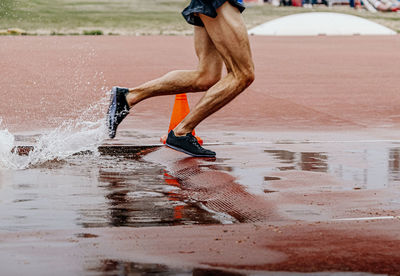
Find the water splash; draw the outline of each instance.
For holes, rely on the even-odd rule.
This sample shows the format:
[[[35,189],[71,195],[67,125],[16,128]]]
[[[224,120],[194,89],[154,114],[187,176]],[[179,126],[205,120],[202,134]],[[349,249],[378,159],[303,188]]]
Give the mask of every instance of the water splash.
[[[97,148],[106,137],[106,128],[104,112],[108,102],[107,97],[103,97],[100,101],[80,112],[81,115],[76,119],[73,119],[62,122],[59,127],[52,130],[39,136],[33,144],[34,150],[30,152],[28,156],[19,156],[11,151],[16,144],[15,136],[2,126],[0,117],[0,169],[25,169],[48,161],[57,160],[62,160],[74,154],[81,152],[91,152],[98,154]]]
[[[2,118],[0,118],[0,168],[6,168],[11,166],[13,162],[9,162],[13,159],[13,155],[11,151],[14,146],[15,139],[13,135],[6,129],[1,130],[2,122]]]

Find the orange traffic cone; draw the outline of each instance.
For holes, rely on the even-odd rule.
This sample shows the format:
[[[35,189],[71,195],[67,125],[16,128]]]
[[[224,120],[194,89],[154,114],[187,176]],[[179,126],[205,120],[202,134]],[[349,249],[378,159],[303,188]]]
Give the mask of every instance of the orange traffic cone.
[[[168,131],[168,133],[176,127],[186,116],[190,111],[188,103],[186,94],[179,94],[175,96],[175,102],[173,108],[172,114]],[[195,131],[193,130],[192,134],[195,136],[201,146],[203,144],[203,140],[199,137],[195,135]],[[160,138],[160,142],[164,143],[165,144],[166,143],[167,135],[165,135]]]

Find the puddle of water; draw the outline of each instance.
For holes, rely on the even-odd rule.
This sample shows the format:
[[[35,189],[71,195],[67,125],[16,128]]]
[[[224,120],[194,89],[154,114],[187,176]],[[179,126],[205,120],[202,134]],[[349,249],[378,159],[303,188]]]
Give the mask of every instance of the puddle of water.
[[[265,176],[264,179],[264,181],[270,181],[281,180],[281,178],[279,177],[273,177]]]
[[[81,227],[85,228],[92,227],[123,226],[141,227],[148,226],[194,224],[216,224],[220,223],[214,214],[203,209],[196,202],[188,201],[183,197],[179,188],[170,184],[171,180],[166,177],[163,167],[140,160],[111,156],[98,156],[91,154],[70,157],[58,162],[48,162],[36,167],[25,170],[18,170],[0,171],[0,230],[63,229]]]
[[[119,260],[114,260],[106,259],[104,260],[100,260],[90,261],[86,266],[86,271],[90,273],[90,275],[160,275],[168,276],[170,275],[193,276],[259,276],[264,275],[283,276],[293,275],[300,276],[312,275],[315,276],[358,276],[375,275],[375,274],[359,272],[318,272],[304,273],[296,272],[274,271],[231,271],[222,269],[208,268],[175,268],[159,264],[150,264],[130,262]]]
[[[197,202],[189,201],[181,195],[179,186],[171,184],[171,180],[166,177],[162,166],[143,161],[135,153],[124,156],[101,155],[98,150],[106,135],[104,111],[109,101],[105,98],[101,101],[83,111],[78,119],[63,122],[58,128],[41,135],[34,134],[13,136],[0,122],[0,222],[0,230],[59,229],[82,227],[127,226],[141,227],[146,226],[190,224],[217,224],[221,221],[213,213],[201,208]],[[11,152],[13,146],[22,145],[34,145],[34,150],[24,157]],[[88,154],[75,155],[84,151]]]
[[[87,264],[87,271],[94,275],[166,275],[186,275],[203,276],[210,275],[233,276],[256,275],[250,272],[242,274],[242,273],[219,269],[205,268],[175,268],[164,265],[158,264],[149,264],[141,263],[129,262],[118,260],[108,260],[93,261],[89,264]]]
[[[286,165],[278,168],[278,169],[283,171],[288,170],[297,170],[319,172],[327,172],[328,166],[327,161],[328,157],[325,153],[313,152],[293,152],[285,150],[265,150],[265,152],[270,154],[280,161],[279,162]]]
[[[93,261],[93,264],[87,264],[87,271],[92,275],[192,275],[191,269],[177,269],[171,268],[167,266],[159,264],[145,264],[141,263],[127,262],[115,260],[110,260],[106,259],[108,260]]]
[[[398,187],[400,183],[400,148],[393,144],[379,143],[358,145],[355,148],[350,145],[344,145],[338,150],[332,150],[329,144],[319,143],[319,147],[326,150],[322,152],[309,152],[284,149],[276,149],[278,146],[273,149],[267,149],[263,151],[279,162],[274,170],[279,171],[302,171],[326,173],[336,177],[347,184],[340,188],[357,190],[364,189],[380,189],[390,187]],[[280,179],[274,179],[273,173],[263,178],[266,182]],[[315,148],[316,145],[308,145],[310,149]],[[302,144],[302,148],[308,147]]]
[[[54,229],[84,227],[129,226],[136,227],[166,225],[233,223],[243,221],[242,216],[248,217],[249,203],[255,201],[252,194],[273,195],[280,189],[271,189],[267,184],[282,180],[273,173],[277,171],[295,170],[330,174],[344,180],[342,186],[321,188],[346,190],[379,189],[399,185],[400,173],[400,148],[390,144],[371,144],[356,148],[344,144],[339,150],[332,150],[329,145],[317,144],[298,145],[294,143],[290,144],[270,146],[253,158],[260,164],[266,163],[261,167],[253,166],[250,159],[249,164],[239,166],[236,159],[224,158],[210,162],[184,158],[170,168],[175,168],[172,176],[164,170],[164,165],[142,159],[136,155],[121,156],[101,155],[96,153],[76,155],[70,153],[85,148],[91,148],[98,142],[96,137],[87,146],[80,144],[70,147],[58,154],[57,150],[61,145],[53,148],[50,160],[42,159],[38,158],[25,169],[0,170],[0,230]],[[14,136],[3,129],[3,141],[7,141],[10,145],[15,144]],[[206,177],[202,183],[187,182],[189,176],[195,178],[201,175]],[[17,140],[38,141],[38,136],[20,136]],[[3,144],[1,152],[9,156],[9,146]],[[73,145],[78,139],[73,138],[64,140],[66,144]],[[27,156],[25,161],[32,160],[32,156]],[[239,175],[237,181],[232,176]],[[322,151],[313,152],[315,148]],[[260,203],[261,208],[267,207]]]

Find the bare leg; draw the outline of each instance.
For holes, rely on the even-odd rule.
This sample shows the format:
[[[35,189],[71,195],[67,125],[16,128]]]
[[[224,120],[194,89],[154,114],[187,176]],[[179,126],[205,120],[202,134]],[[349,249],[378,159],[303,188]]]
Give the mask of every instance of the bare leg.
[[[218,16],[213,18],[200,14],[206,30],[211,40],[220,54],[227,68],[227,75],[208,90],[196,106],[174,130],[175,135],[181,136],[191,132],[201,121],[227,104],[249,86],[254,79],[254,70],[248,38],[247,31],[241,15],[237,9],[227,2],[218,9]]]
[[[127,100],[130,106],[134,105],[145,99],[156,96],[165,95],[177,94],[189,92],[196,92],[205,91],[217,82],[221,78],[222,64],[222,60],[219,53],[210,39],[205,29],[200,27],[195,27],[194,40],[196,53],[199,59],[199,64],[197,70],[184,70],[172,71],[161,77],[134,88],[130,89],[130,92],[127,97]]]

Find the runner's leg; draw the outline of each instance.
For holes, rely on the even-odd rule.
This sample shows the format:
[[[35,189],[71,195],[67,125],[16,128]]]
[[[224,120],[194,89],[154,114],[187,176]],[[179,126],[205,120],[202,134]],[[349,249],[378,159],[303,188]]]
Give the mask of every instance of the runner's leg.
[[[189,92],[196,92],[205,91],[217,82],[221,78],[222,64],[222,60],[219,53],[210,39],[205,29],[206,28],[195,26],[194,37],[195,50],[199,60],[198,68],[195,70],[179,70],[170,72],[159,78],[145,83],[137,87],[130,89],[130,92],[127,96],[127,100],[130,106],[134,105],[145,99],[156,96],[165,95],[177,94]]]
[[[254,69],[247,32],[243,19],[238,9],[226,2],[217,10],[218,14],[216,18],[213,18],[200,14],[201,19],[210,38],[225,63],[227,70],[227,75],[224,77],[208,90],[198,103],[178,126],[174,130],[175,135],[181,136],[191,132],[201,121],[224,106],[237,96],[253,82],[254,78]]]

